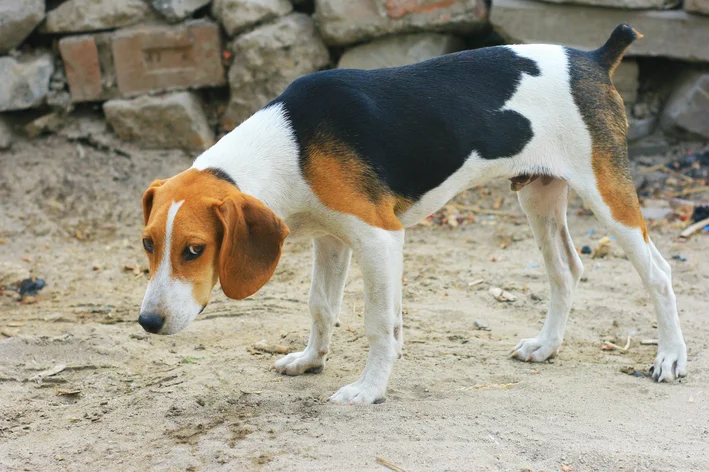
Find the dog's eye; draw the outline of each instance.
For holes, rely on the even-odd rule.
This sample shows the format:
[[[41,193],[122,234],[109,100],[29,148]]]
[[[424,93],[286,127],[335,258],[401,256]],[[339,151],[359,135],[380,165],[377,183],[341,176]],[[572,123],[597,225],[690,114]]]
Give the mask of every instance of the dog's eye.
[[[205,247],[204,245],[191,245],[186,248],[183,252],[183,258],[188,261],[195,259],[200,256],[203,252]]]
[[[143,242],[144,249],[149,253],[152,253],[153,251],[153,242],[151,239],[147,238],[143,238],[142,242]]]

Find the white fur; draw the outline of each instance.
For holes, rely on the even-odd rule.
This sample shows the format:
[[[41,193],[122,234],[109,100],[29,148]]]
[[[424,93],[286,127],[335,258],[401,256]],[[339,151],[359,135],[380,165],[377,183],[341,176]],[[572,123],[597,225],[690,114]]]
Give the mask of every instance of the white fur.
[[[570,83],[568,58],[563,47],[542,45],[508,46],[518,54],[535,61],[541,73],[535,77],[524,73],[516,91],[501,110],[514,110],[530,120],[534,136],[518,155],[486,161],[473,150],[463,166],[439,186],[428,192],[408,210],[398,215],[404,226],[414,225],[439,208],[461,191],[496,178],[509,178],[524,174],[549,174],[558,178],[546,186],[539,180],[521,190],[519,198],[543,253],[551,288],[549,311],[541,332],[535,338],[521,340],[513,354],[522,360],[543,361],[557,352],[561,344],[574,290],[584,270],[570,238],[566,222],[566,199],[569,185],[577,191],[616,236],[650,292],[657,311],[661,346],[654,366],[660,381],[686,372],[686,350],[679,325],[668,265],[651,242],[646,245],[639,231],[615,222],[597,190],[591,162],[591,136],[573,99]],[[404,231],[388,231],[370,226],[352,215],[338,213],[324,206],[313,193],[302,176],[298,160],[298,144],[286,113],[280,104],[258,112],[197,159],[193,168],[219,167],[230,175],[241,190],[261,200],[288,224],[292,234],[313,236],[314,267],[309,306],[313,322],[309,342],[304,351],[290,354],[276,362],[275,369],[290,376],[323,369],[329,348],[333,326],[338,319],[350,258],[353,253],[361,264],[365,289],[365,330],[370,346],[366,367],[357,381],[340,389],[329,399],[337,404],[371,403],[383,398],[394,362],[401,353],[403,338],[401,308],[402,255]]]
[[[192,286],[190,282],[172,277],[171,250],[171,243],[175,217],[184,201],[172,203],[168,211],[162,257],[157,270],[148,285],[141,307],[141,313],[152,313],[165,318],[165,323],[158,334],[173,334],[182,330],[194,320],[201,310],[201,306],[194,298],[192,294]]]

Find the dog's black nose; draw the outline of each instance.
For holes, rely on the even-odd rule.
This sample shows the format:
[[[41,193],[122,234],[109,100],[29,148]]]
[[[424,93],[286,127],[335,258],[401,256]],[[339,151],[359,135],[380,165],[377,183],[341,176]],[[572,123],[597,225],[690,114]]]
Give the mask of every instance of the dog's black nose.
[[[138,321],[141,326],[148,332],[155,334],[158,333],[163,325],[165,320],[161,317],[155,314],[149,313],[140,314]]]

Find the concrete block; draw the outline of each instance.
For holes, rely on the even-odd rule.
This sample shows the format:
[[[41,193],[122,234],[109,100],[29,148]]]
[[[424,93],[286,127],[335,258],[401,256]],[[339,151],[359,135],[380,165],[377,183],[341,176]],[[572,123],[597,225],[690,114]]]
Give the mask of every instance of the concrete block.
[[[338,68],[369,69],[403,66],[464,49],[465,45],[463,40],[454,36],[432,33],[414,34],[388,37],[375,40],[369,43],[353,47],[343,54],[338,64]]]
[[[495,0],[491,15],[491,22],[498,31],[514,41],[525,43],[540,43],[559,44],[585,50],[595,49],[603,45],[615,27],[622,23],[628,23],[644,34],[644,38],[636,40],[628,50],[628,55],[649,56],[661,56],[691,61],[709,61],[709,18],[679,10],[653,11],[632,11],[616,9],[607,9],[575,5],[556,5],[524,0]]]
[[[467,34],[481,31],[487,27],[488,8],[485,0],[361,0],[357,1],[335,0],[315,0],[315,18],[320,32],[325,42],[330,45],[345,45],[373,39],[384,35],[428,31]]]
[[[678,81],[678,85],[669,98],[662,113],[661,124],[662,128],[667,131],[679,131],[696,135],[709,140],[709,74],[693,71],[685,74]]]
[[[43,52],[21,57],[17,59],[8,56],[0,58],[0,107],[0,111],[25,109],[41,105],[49,92],[49,83],[54,70],[54,61],[51,53]]]
[[[103,108],[107,121],[121,139],[134,142],[145,148],[179,148],[195,152],[202,152],[214,144],[214,136],[203,110],[203,103],[194,92],[177,92],[161,96],[142,96],[131,100],[117,99],[105,102]]]
[[[3,54],[20,45],[24,40],[44,18],[45,10],[44,0],[0,0],[0,54]]]

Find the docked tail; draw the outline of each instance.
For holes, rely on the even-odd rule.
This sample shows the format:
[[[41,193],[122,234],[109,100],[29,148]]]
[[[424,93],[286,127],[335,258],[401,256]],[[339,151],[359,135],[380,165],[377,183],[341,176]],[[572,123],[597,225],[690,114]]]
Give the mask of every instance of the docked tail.
[[[634,40],[644,37],[643,35],[627,24],[620,24],[615,28],[607,42],[600,48],[592,52],[597,62],[606,69],[611,77],[619,64],[624,53]]]

